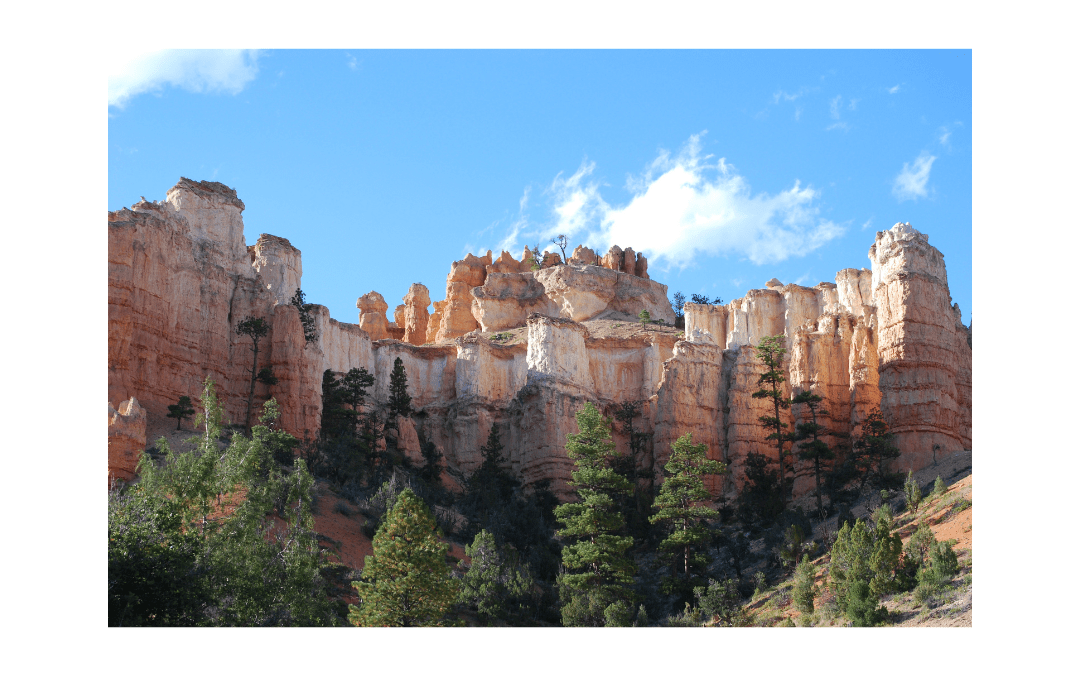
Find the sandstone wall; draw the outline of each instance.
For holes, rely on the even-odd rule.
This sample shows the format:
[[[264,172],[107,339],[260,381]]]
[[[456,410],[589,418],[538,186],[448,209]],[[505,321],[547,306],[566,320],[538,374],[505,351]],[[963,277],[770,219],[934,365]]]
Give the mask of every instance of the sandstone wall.
[[[427,317],[428,289],[414,284],[390,325],[382,296],[372,291],[358,300],[359,325],[333,321],[325,307],[314,305],[317,341],[305,343],[297,309],[287,303],[301,282],[300,252],[286,240],[265,234],[250,248],[244,244],[241,201],[224,185],[181,180],[162,202],[144,202],[109,214],[109,401],[145,410],[144,418],[160,419],[181,394],[197,399],[205,376],[216,380],[227,416],[242,421],[251,367],[250,339],[235,335],[235,325],[247,316],[266,316],[272,328],[260,345],[260,366],[269,365],[280,381],[274,386],[257,385],[257,402],[275,395],[283,409],[282,426],[299,437],[315,438],[319,428],[322,372],[364,367],[376,377],[369,405],[385,407],[394,358],[402,358],[416,415],[400,427],[402,448],[418,458],[421,439],[435,443],[451,475],[460,478],[475,470],[492,423],[500,427],[510,464],[529,484],[548,479],[563,497],[572,465],[564,453],[566,435],[577,431],[574,414],[589,400],[610,416],[625,402],[638,402],[642,411],[635,429],[653,434],[643,464],[659,473],[675,439],[687,433],[709,446],[709,456],[729,463],[733,472],[708,484],[713,493],[732,493],[742,481],[744,457],[752,450],[774,458],[776,446],[764,440],[758,417],[772,412],[768,402],[752,397],[763,369],[752,348],[766,335],[784,334],[787,346],[785,394],[811,390],[826,398],[824,424],[842,437],[857,433],[870,410],[880,405],[903,453],[896,469],[920,468],[949,453],[971,446],[971,337],[949,296],[943,258],[925,237],[904,224],[879,234],[870,254],[873,270],[842,269],[833,281],[806,287],[774,280],[725,306],[686,304],[686,338],[653,330],[631,338],[594,338],[582,322],[601,317],[633,321],[640,310],[673,324],[666,287],[648,279],[643,256],[614,246],[603,258],[579,246],[568,262],[533,271],[528,259],[471,255],[451,265],[446,296]],[[148,441],[128,431],[127,417],[110,409],[110,475],[126,475],[134,469],[135,447]],[[499,345],[475,333],[528,326],[525,344]],[[790,425],[806,418],[807,411],[797,406],[781,415]],[[796,494],[813,485],[806,467],[799,467]],[[617,430],[616,446],[625,451],[627,441]]]
[[[928,244],[928,237],[905,223],[899,223],[891,229],[878,233],[869,255],[872,262],[872,285],[879,329],[878,352],[882,412],[904,453],[899,462],[901,468],[919,468],[927,465],[936,458],[964,449],[964,433],[959,430],[964,422],[958,401],[957,376],[962,361],[970,364],[970,355],[962,349],[965,340],[958,339],[942,253]]]

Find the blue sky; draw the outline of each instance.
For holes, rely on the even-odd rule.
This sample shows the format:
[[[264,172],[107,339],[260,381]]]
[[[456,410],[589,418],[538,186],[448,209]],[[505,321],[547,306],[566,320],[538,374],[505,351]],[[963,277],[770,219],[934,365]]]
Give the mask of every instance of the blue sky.
[[[293,51],[122,54],[110,64],[108,138],[108,208],[113,211],[145,198],[159,200],[180,177],[220,181],[236,189],[245,204],[245,233],[250,244],[263,232],[286,237],[303,252],[303,286],[309,301],[327,305],[336,319],[356,323],[355,298],[373,289],[383,294],[392,310],[414,281],[428,285],[433,300],[443,299],[449,263],[467,254],[507,248],[518,258],[525,244],[545,243],[560,231],[603,252],[613,243],[646,253],[651,277],[677,290],[731,300],[771,279],[812,285],[847,267],[866,267],[875,232],[908,221],[944,253],[952,295],[970,322],[972,285],[972,60],[970,51]]]

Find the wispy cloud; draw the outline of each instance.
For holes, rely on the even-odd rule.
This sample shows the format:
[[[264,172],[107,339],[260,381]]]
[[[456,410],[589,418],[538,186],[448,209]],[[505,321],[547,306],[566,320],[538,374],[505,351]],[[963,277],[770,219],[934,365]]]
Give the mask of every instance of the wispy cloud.
[[[845,131],[849,130],[849,126],[847,122],[837,122],[826,127],[826,131],[837,130],[837,129]]]
[[[830,101],[830,115],[833,119],[840,120],[840,105],[842,101],[842,96],[838,95]]]
[[[939,135],[938,139],[941,145],[948,147],[949,145],[949,139],[951,135],[951,131],[946,127],[940,127],[939,130]]]
[[[795,121],[799,122],[803,109],[801,106],[796,106],[794,116]]]
[[[256,50],[166,50],[164,51],[115,53],[109,65],[108,88],[108,105],[122,108],[133,97],[146,92],[157,91],[166,86],[174,86],[197,93],[208,92],[238,93],[257,76],[260,53]]]
[[[774,93],[773,98],[773,103],[778,104],[782,101],[793,101],[801,97],[806,93],[806,89],[802,88],[797,92],[793,93],[789,93],[783,90],[780,90]]]
[[[595,163],[586,161],[571,177],[557,176],[546,193],[551,198],[550,213],[544,225],[530,229],[513,225],[502,244],[504,249],[521,244],[516,237],[527,234],[544,241],[561,232],[604,253],[613,244],[632,247],[649,255],[651,263],[687,267],[700,255],[732,254],[744,256],[756,264],[775,262],[808,253],[842,234],[845,228],[819,216],[818,192],[797,182],[790,189],[774,195],[752,192],[747,181],[723,158],[710,162],[711,155],[701,156],[700,135],[692,136],[677,156],[663,151],[641,174],[627,179],[631,200],[623,206],[612,206],[601,196],[601,183],[594,179]]]
[[[924,151],[911,163],[904,163],[902,170],[895,178],[892,190],[893,195],[900,201],[913,200],[927,196],[927,186],[932,165],[936,157]]]
[[[873,218],[871,218],[864,222],[860,229],[862,230],[866,230],[871,224],[873,220]]]
[[[899,92],[902,85],[898,84],[887,90],[889,94],[895,94]]]
[[[347,53],[346,56],[346,62],[348,67],[353,70],[356,70],[358,66],[358,62],[356,57],[352,55]]]

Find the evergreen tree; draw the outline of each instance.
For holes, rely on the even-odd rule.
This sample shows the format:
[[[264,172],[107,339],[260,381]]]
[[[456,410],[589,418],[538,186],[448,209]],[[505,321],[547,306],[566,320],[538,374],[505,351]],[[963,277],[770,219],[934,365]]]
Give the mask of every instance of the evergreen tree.
[[[685,325],[684,307],[685,309],[686,297],[681,291],[675,293],[670,303],[676,318],[676,322],[675,324],[677,328],[683,328]]]
[[[846,523],[841,529],[833,546],[829,572],[830,584],[847,616],[858,625],[874,625],[884,617],[884,610],[877,609],[877,601],[880,596],[896,589],[895,575],[900,566],[901,542],[899,534],[889,535],[891,516],[886,507],[875,513],[876,521],[873,531],[860,518],[853,527]]]
[[[237,324],[235,331],[237,335],[246,336],[252,340],[251,350],[253,354],[253,360],[251,369],[250,388],[244,428],[251,429],[251,416],[256,382],[259,372],[258,365],[259,341],[269,334],[269,325],[264,318],[248,317]]]
[[[876,477],[878,483],[886,485],[892,481],[884,470],[884,462],[900,456],[900,452],[893,442],[893,436],[888,430],[880,409],[876,408],[869,413],[863,424],[863,435],[852,443],[854,459],[859,470],[862,474],[860,488],[872,477]]]
[[[314,305],[306,303],[305,293],[298,287],[293,297],[291,298],[290,303],[298,309],[300,321],[302,326],[305,338],[305,344],[313,342],[317,339],[317,334],[315,324],[315,319],[311,312]]]
[[[609,462],[612,468],[630,481],[634,488],[631,496],[617,495],[616,500],[620,505],[620,509],[627,517],[627,525],[636,540],[642,540],[649,535],[649,522],[654,473],[651,467],[642,465],[651,460],[651,453],[647,453],[647,445],[652,433],[635,431],[633,422],[634,418],[640,416],[642,401],[628,401],[621,404],[614,416],[621,424],[621,432],[627,436],[629,452],[625,455],[617,455]]]
[[[494,536],[485,530],[481,530],[465,551],[471,562],[468,566],[462,560],[458,567],[465,571],[457,601],[472,607],[488,624],[508,621],[516,625],[527,614],[530,603],[529,596],[533,581],[527,565],[521,564],[517,552],[511,547],[501,547],[496,545]]]
[[[780,419],[780,410],[790,408],[790,402],[784,395],[781,387],[785,379],[783,369],[783,356],[787,351],[784,346],[784,335],[764,336],[756,348],[757,357],[764,363],[767,369],[759,378],[759,384],[763,387],[752,394],[753,398],[766,398],[771,401],[774,409],[774,416],[760,416],[759,420],[763,427],[770,432],[766,439],[775,441],[777,448],[777,459],[779,466],[780,493],[781,507],[786,506],[789,481],[785,457],[789,455],[784,449],[784,444],[791,439],[791,434],[783,430],[789,426]]]
[[[651,320],[651,315],[647,310],[643,309],[638,316],[639,320],[642,325],[643,330],[646,330],[647,325]]]
[[[823,504],[822,493],[822,461],[834,459],[835,454],[824,441],[818,437],[827,431],[825,427],[817,423],[818,415],[827,415],[827,411],[819,411],[818,407],[823,400],[821,396],[814,394],[809,391],[803,391],[791,400],[793,404],[805,404],[811,413],[811,421],[797,424],[794,439],[798,444],[800,451],[796,454],[800,460],[813,462],[815,481],[815,489],[819,518],[824,521],[826,514]]]
[[[349,621],[358,626],[425,626],[446,625],[446,616],[457,594],[459,582],[453,578],[445,559],[447,545],[439,541],[435,521],[426,504],[407,487],[399,494],[393,509],[380,527],[373,541],[374,555],[366,557],[361,580],[352,583],[360,598],[360,604],[349,607]]]
[[[704,486],[703,476],[725,474],[728,468],[721,462],[706,459],[707,448],[705,444],[693,444],[689,432],[672,443],[670,457],[664,468],[666,476],[653,505],[658,512],[649,518],[651,523],[666,523],[672,530],[658,547],[672,556],[679,573],[665,579],[664,590],[668,593],[679,594],[681,599],[688,599],[694,586],[705,586],[704,572],[709,560],[704,550],[711,537],[705,522],[719,517],[716,510],[702,504],[712,497]]]
[[[389,415],[394,416],[410,416],[413,411],[411,405],[411,397],[408,393],[407,375],[400,357],[396,357],[390,379],[389,396]]]
[[[793,597],[796,607],[800,612],[808,614],[814,612],[814,600],[818,592],[815,583],[815,569],[808,556],[804,556],[796,569]]]
[[[575,466],[569,485],[577,491],[579,501],[560,505],[555,510],[556,519],[564,526],[557,534],[573,541],[563,548],[563,571],[558,580],[562,605],[563,625],[570,626],[622,625],[632,612],[634,598],[630,587],[635,567],[626,555],[633,538],[615,534],[625,526],[622,516],[617,510],[614,495],[631,493],[632,487],[627,479],[618,474],[606,464],[613,453],[610,424],[590,402],[575,415],[580,433],[568,435],[566,449]]]
[[[739,516],[746,523],[759,522],[770,523],[779,516],[783,509],[783,504],[779,479],[776,469],[772,468],[775,461],[760,453],[749,451],[743,461],[746,481],[739,495]]]
[[[341,404],[352,406],[353,418],[358,421],[360,415],[360,407],[364,404],[368,388],[374,385],[376,379],[364,368],[352,368],[340,379]]]
[[[173,418],[177,418],[177,430],[180,430],[182,420],[193,415],[196,411],[192,406],[192,402],[189,396],[180,396],[177,404],[168,406],[168,412],[167,417]]]
[[[913,476],[913,471],[909,470],[906,481],[903,486],[904,490],[905,500],[907,508],[912,514],[916,514],[922,499],[922,495],[920,487]]]
[[[319,549],[310,511],[313,480],[299,458],[290,471],[274,461],[274,454],[296,440],[284,432],[272,430],[278,410],[273,398],[265,404],[261,424],[251,428],[251,439],[237,433],[223,453],[219,443],[222,416],[212,380],[206,379],[199,418],[207,432],[194,451],[174,454],[164,439],[159,443],[165,458],[160,466],[145,454],[139,466],[140,483],[125,494],[110,494],[110,625],[333,625],[338,620],[328,597],[323,554]]]

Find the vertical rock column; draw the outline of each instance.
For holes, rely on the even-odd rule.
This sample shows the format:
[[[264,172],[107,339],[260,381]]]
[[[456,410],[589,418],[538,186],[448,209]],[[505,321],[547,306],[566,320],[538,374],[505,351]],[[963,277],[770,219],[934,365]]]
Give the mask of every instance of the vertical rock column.
[[[958,429],[961,420],[957,398],[956,381],[958,361],[955,321],[942,253],[928,243],[928,237],[905,223],[898,223],[890,230],[879,233],[869,253],[872,264],[872,288],[877,311],[879,372],[882,413],[902,453],[895,468],[917,470],[933,463],[934,459],[962,450],[963,446]]]

